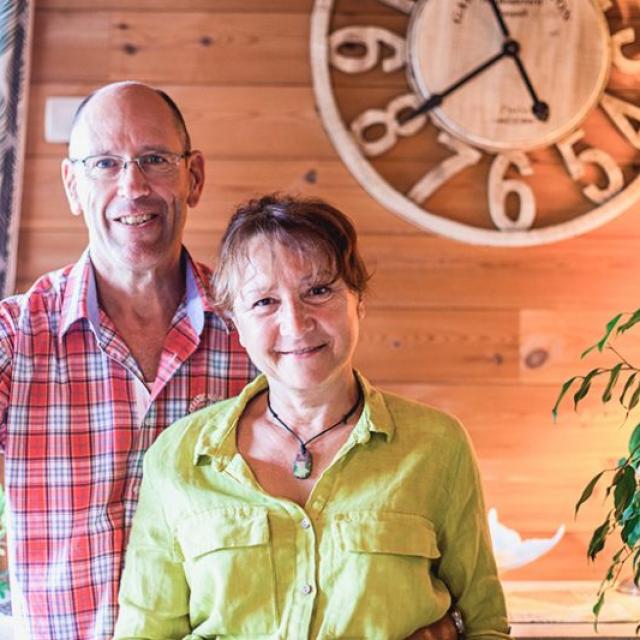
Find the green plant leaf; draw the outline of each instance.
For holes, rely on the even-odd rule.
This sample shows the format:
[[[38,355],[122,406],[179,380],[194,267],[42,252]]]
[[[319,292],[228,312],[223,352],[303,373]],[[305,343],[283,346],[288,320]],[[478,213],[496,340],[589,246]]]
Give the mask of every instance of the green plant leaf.
[[[615,486],[614,493],[614,497],[615,515],[616,521],[621,521],[623,513],[633,499],[636,487],[635,474],[635,470],[630,466],[626,466],[615,476],[619,479],[614,479]]]
[[[573,397],[574,401],[574,410],[576,410],[579,403],[588,393],[590,389],[592,379],[597,375],[606,370],[598,368],[592,370],[584,377],[582,382],[580,386],[576,392]]]
[[[638,493],[636,493],[633,499],[624,511],[621,518],[622,522],[626,522],[636,517],[636,515],[640,515],[640,511],[638,508]]]
[[[590,498],[597,483],[605,472],[606,471],[602,471],[595,476],[594,476],[586,486],[581,495],[578,501],[575,506],[575,511],[574,515],[577,516],[579,509],[584,502]]]
[[[636,387],[633,393],[630,398],[627,408],[630,411],[637,405],[640,400],[640,382]]]
[[[610,376],[608,383],[606,387],[602,396],[602,401],[605,403],[610,401],[612,396],[612,392],[615,385],[619,377],[620,371],[624,363],[618,363],[611,369]]]
[[[603,591],[599,596],[597,601],[592,610],[595,617],[594,622],[594,628],[597,632],[598,617],[601,609],[604,603],[604,599],[605,595]]]
[[[575,380],[582,376],[574,376],[563,383],[562,387],[554,406],[552,410],[553,419],[556,420],[559,406],[563,398]]]
[[[617,334],[622,334],[629,330],[636,324],[640,321],[640,308],[632,313],[629,319],[619,326],[617,330]]]
[[[601,353],[606,344],[613,330],[622,316],[625,314],[619,313],[607,323],[604,336],[595,344],[590,347],[583,352],[580,357],[583,358],[596,348]],[[620,329],[617,330],[620,332]]]
[[[633,457],[640,453],[640,422],[634,429],[630,437],[628,446],[629,450],[629,454]]]
[[[607,534],[610,526],[609,517],[593,532],[588,548],[587,555],[593,562],[597,555],[604,547]]]
[[[633,384],[637,375],[637,372],[635,372],[630,375],[625,384],[621,395],[619,401],[624,407],[624,400],[628,391]]]
[[[640,516],[636,508],[635,512],[635,516],[627,521],[624,525],[621,531],[621,539],[631,548],[635,547],[640,537]]]

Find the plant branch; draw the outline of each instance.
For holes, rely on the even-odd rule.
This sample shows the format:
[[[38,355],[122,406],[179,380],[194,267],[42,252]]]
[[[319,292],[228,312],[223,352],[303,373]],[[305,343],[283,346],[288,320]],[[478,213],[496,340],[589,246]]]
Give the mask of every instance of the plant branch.
[[[606,348],[612,351],[627,367],[625,370],[629,370],[640,371],[640,370],[628,361],[613,345],[609,343]]]

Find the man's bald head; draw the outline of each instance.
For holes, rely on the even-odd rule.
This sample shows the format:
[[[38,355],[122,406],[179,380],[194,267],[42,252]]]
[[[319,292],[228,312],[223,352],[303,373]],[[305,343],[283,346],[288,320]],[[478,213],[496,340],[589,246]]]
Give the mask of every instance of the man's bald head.
[[[162,99],[169,109],[183,143],[183,151],[191,151],[191,139],[183,116],[179,108],[172,98],[165,92],[143,83],[132,81],[123,81],[106,85],[94,91],[84,98],[78,107],[74,116],[71,126],[69,138],[69,146],[71,147],[74,132],[81,121],[88,105],[98,97],[114,93],[125,93],[128,91],[148,91],[154,93]]]

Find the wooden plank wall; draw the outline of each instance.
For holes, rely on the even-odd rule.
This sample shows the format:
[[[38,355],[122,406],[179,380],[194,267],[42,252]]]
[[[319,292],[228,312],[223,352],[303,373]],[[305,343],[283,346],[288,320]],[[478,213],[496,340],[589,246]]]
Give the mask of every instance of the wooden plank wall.
[[[618,428],[620,416],[594,405],[575,419],[567,407],[558,426],[551,425],[550,410],[561,380],[579,370],[578,355],[616,311],[639,307],[640,233],[636,218],[638,208],[592,234],[550,246],[521,249],[478,248],[432,236],[409,225],[377,205],[356,183],[338,159],[316,115],[310,80],[308,41],[311,0],[37,0],[24,196],[18,262],[18,290],[24,290],[41,273],[76,259],[87,241],[82,221],[69,215],[59,177],[59,164],[66,148],[43,141],[44,104],[47,96],[82,95],[108,81],[130,78],[152,82],[168,91],[184,109],[195,143],[207,156],[207,185],[203,203],[191,214],[185,241],[199,259],[209,260],[233,205],[250,196],[277,190],[325,196],[353,216],[375,276],[358,357],[359,365],[375,382],[454,412],[465,422],[477,447],[489,504],[497,507],[503,521],[528,536],[549,536],[561,522],[569,531],[559,548],[539,563],[508,574],[508,578],[597,578],[603,566],[588,566],[583,554],[589,532],[604,514],[601,504],[590,505],[575,522],[572,506],[588,478],[623,452],[627,430]]]

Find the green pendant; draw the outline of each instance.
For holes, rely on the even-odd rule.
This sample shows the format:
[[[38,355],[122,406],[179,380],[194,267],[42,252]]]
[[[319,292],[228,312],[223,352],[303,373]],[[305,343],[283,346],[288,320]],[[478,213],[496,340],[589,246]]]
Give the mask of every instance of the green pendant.
[[[313,463],[311,454],[308,449],[304,448],[297,453],[293,466],[293,475],[299,479],[307,479],[311,475]]]

